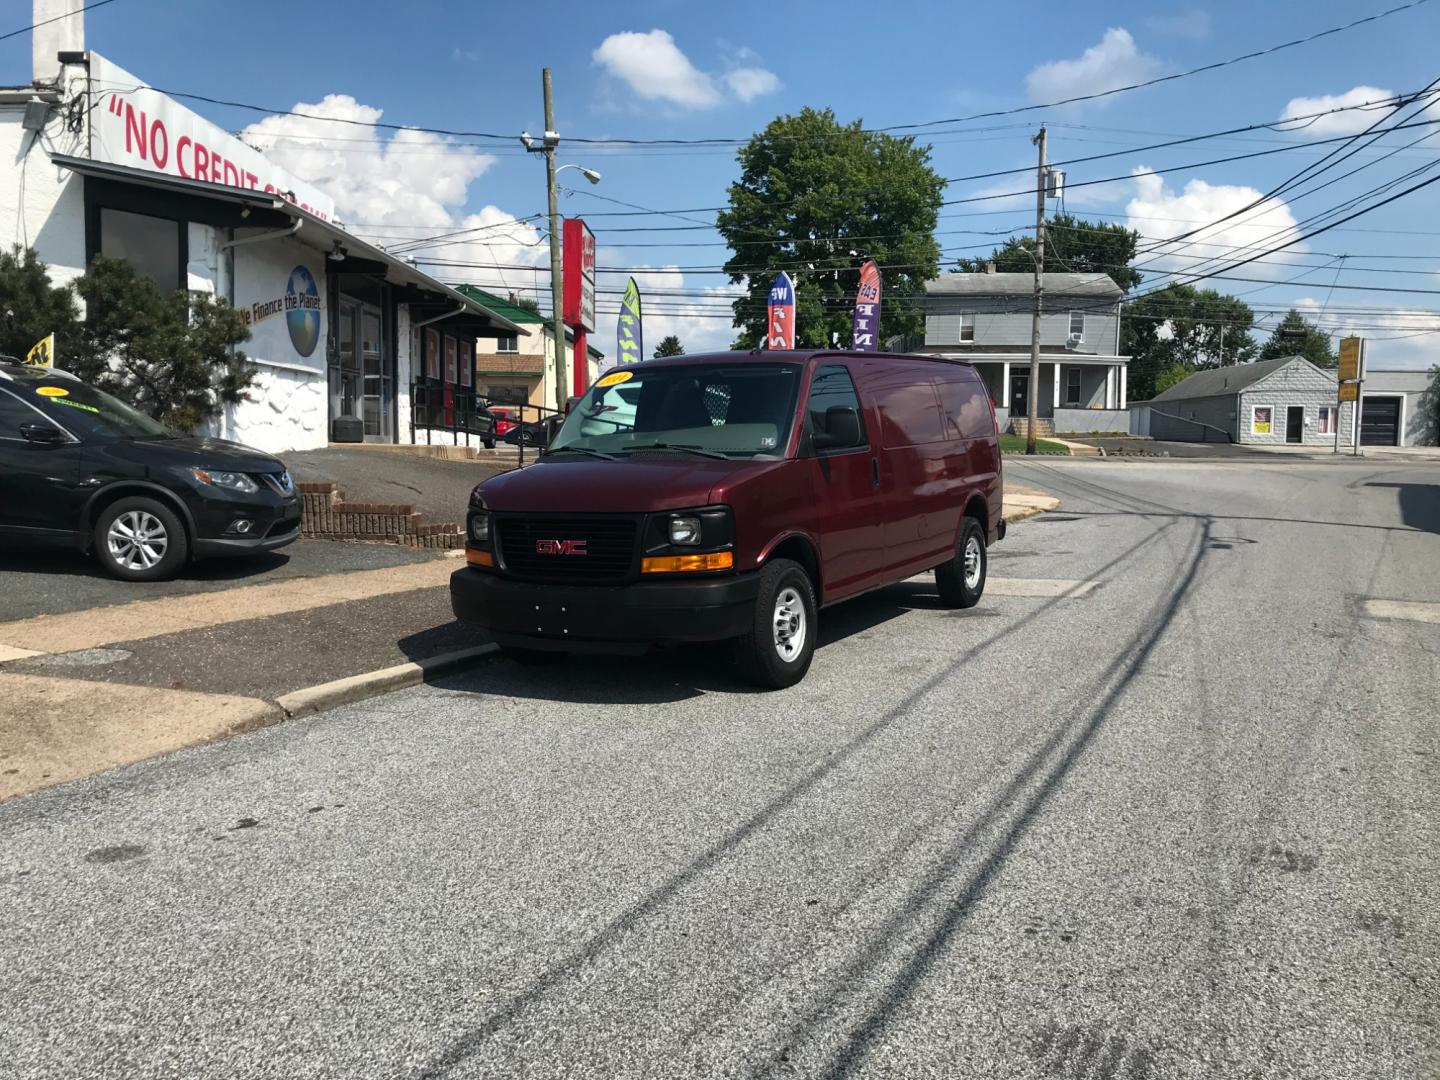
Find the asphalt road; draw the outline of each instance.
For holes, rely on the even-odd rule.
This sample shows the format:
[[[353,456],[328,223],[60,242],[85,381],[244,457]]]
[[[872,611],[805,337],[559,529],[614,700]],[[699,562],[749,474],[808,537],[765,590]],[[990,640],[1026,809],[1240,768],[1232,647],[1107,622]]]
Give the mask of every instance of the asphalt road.
[[[745,693],[709,649],[527,669],[497,659],[452,679],[0,804],[0,1073],[7,1077],[948,1077],[1114,1080],[1440,1078],[1440,623],[1369,618],[1365,598],[1440,603],[1440,467],[1409,464],[1006,462],[1009,478],[1062,495],[1062,510],[1016,526],[994,553],[992,576],[1099,582],[1082,596],[991,595],[967,613],[941,611],[923,578],[825,613],[825,643],[806,682],[780,694]]]

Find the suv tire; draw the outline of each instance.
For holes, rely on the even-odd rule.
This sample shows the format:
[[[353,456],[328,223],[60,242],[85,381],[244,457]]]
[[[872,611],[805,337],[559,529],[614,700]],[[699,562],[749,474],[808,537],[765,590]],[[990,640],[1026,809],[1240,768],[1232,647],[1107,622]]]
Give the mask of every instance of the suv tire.
[[[982,597],[988,570],[988,558],[984,528],[975,517],[967,516],[963,519],[956,550],[952,558],[935,569],[935,578],[941,602],[945,607],[965,609],[975,606]]]
[[[165,503],[146,497],[127,497],[110,504],[99,514],[92,536],[92,550],[103,568],[111,575],[123,580],[141,582],[165,580],[175,576],[188,560],[189,541],[179,516]]]
[[[760,585],[751,629],[737,640],[737,657],[742,673],[749,682],[768,689],[782,689],[798,683],[806,674],[813,658],[818,628],[817,609],[813,586],[805,569],[791,559],[776,559],[766,564],[761,571]]]

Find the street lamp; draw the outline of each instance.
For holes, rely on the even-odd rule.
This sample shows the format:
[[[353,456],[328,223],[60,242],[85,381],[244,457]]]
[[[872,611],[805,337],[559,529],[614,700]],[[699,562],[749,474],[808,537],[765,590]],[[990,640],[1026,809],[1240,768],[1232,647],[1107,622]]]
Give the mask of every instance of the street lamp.
[[[562,310],[563,294],[560,223],[558,209],[556,175],[565,168],[576,168],[593,184],[599,184],[600,172],[572,164],[557,167],[555,159],[560,137],[554,127],[551,70],[545,67],[542,73],[545,129],[539,143],[528,131],[521,134],[518,139],[527,152],[544,154],[546,161],[548,214],[550,237],[552,308],[556,379],[555,398],[557,410],[564,413],[567,396],[564,363],[565,340]]]

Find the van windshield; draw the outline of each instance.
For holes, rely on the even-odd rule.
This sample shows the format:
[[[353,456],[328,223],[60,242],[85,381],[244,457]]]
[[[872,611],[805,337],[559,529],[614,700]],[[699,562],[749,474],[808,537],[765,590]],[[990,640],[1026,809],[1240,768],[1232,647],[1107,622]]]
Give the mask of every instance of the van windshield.
[[[783,452],[791,430],[802,369],[798,364],[753,362],[735,363],[691,364],[635,370],[622,369],[602,376],[572,409],[549,449],[551,453],[567,450],[622,456],[658,448],[700,451],[731,457],[777,456]]]

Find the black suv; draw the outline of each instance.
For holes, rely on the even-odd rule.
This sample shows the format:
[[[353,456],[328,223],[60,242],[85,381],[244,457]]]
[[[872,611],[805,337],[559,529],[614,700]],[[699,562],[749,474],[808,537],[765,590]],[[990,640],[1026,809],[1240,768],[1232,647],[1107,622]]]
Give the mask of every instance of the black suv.
[[[0,360],[0,542],[40,543],[90,550],[110,574],[131,581],[152,581],[174,576],[191,557],[238,555],[274,549],[293,542],[300,534],[301,506],[290,476],[281,460],[235,443],[210,438],[183,436],[67,373]]]

